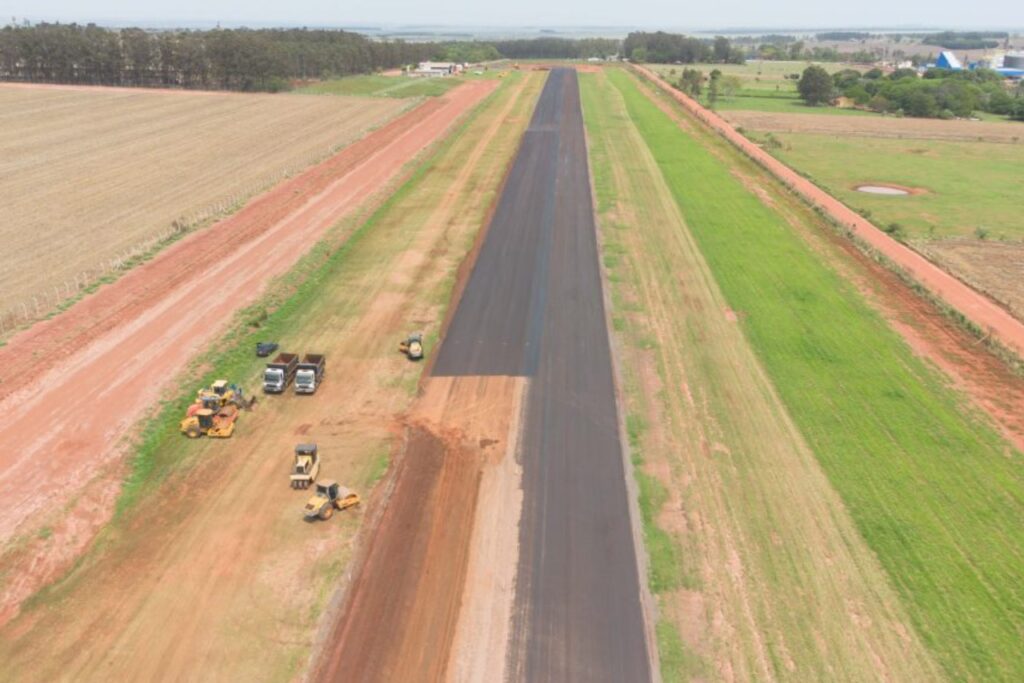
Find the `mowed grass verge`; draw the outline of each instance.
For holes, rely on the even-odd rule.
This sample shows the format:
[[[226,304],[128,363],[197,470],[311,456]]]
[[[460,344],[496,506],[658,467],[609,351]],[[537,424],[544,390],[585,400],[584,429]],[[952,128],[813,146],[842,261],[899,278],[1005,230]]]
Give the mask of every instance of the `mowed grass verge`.
[[[789,411],[846,504],[861,534],[874,550],[905,603],[918,632],[954,679],[1017,680],[1024,672],[1024,651],[1020,646],[1024,620],[1024,484],[1020,454],[1011,450],[934,372],[925,366],[850,285],[820,261],[783,220],[731,175],[728,164],[707,149],[715,144],[742,164],[738,155],[708,133],[687,134],[642,94],[632,76],[617,70],[608,75],[625,99],[630,114],[653,153],[729,305],[740,314],[745,331]]]

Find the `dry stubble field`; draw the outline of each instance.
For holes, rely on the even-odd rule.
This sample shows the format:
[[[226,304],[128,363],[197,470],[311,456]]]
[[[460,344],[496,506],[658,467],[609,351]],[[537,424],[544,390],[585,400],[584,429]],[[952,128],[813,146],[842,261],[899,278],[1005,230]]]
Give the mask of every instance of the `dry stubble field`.
[[[191,227],[226,211],[240,201],[339,149],[409,106],[409,101],[382,98],[318,97],[6,86],[0,88],[0,196],[5,197],[0,239],[5,245],[0,265],[0,320],[6,325],[52,307],[110,268],[113,262],[168,235],[176,223]]]

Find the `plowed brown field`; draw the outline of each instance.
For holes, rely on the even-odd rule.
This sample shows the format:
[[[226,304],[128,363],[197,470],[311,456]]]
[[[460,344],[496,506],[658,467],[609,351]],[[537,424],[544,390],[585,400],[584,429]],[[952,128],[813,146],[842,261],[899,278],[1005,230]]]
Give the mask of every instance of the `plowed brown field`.
[[[409,103],[391,99],[199,93],[93,88],[30,87],[0,85],[0,194],[5,200],[0,236],[5,246],[0,262],[0,316],[8,330],[13,320],[44,313],[111,266],[111,260],[123,259],[127,253],[169,233],[176,222],[186,227],[221,214],[239,202],[322,159],[399,113]]]

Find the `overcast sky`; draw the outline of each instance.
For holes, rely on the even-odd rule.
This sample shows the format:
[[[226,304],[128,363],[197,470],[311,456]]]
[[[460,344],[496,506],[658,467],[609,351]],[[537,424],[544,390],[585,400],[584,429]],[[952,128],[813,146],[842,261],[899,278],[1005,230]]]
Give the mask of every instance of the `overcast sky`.
[[[484,0],[151,0],[0,0],[0,24],[14,17],[48,21],[107,22],[157,25],[220,22],[230,25],[328,25],[332,26],[421,24],[467,26],[630,26],[678,28],[775,27],[964,27],[1015,28],[1024,26],[1024,2],[1020,0],[987,0],[978,4],[945,0],[859,0],[852,2],[809,0],[714,0],[710,2],[686,2],[678,0],[523,0],[499,2]]]

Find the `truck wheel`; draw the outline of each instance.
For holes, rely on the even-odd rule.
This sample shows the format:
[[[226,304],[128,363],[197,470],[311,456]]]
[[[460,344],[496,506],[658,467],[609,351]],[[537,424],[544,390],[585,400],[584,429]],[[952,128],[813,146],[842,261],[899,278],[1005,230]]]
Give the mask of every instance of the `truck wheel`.
[[[326,520],[330,519],[334,515],[334,511],[333,507],[329,505],[323,510],[322,510],[320,515],[321,519]]]

